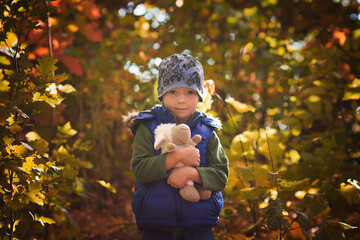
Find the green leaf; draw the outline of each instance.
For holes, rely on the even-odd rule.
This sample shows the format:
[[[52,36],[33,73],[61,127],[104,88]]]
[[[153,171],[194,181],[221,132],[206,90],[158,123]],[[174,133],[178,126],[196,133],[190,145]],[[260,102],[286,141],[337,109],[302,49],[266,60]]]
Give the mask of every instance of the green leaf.
[[[327,222],[326,224],[325,231],[330,240],[338,240],[342,239],[345,240],[346,238],[344,232],[347,230],[351,229],[355,229],[358,227],[354,227],[342,222]]]
[[[279,182],[280,189],[288,191],[294,191],[302,189],[307,186],[309,185],[309,179],[308,178],[298,181],[289,181],[282,179]]]
[[[113,193],[116,193],[116,189],[109,183],[108,183],[103,180],[98,180],[97,182],[104,187]]]
[[[282,213],[283,211],[283,209],[281,205],[281,201],[279,199],[275,199],[277,200],[272,201],[267,209],[266,213],[266,217],[267,216],[265,220],[269,228],[269,229],[274,230],[279,229],[282,225],[284,218]]]
[[[304,206],[308,208],[313,216],[322,216],[327,214],[331,211],[330,210],[327,200],[326,200],[322,197],[320,195],[312,194],[306,194],[304,197],[303,202]]]
[[[243,199],[243,200],[247,199],[248,200],[256,200],[260,198],[261,197],[266,195],[268,191],[268,188],[263,186],[257,186],[252,188],[248,188],[240,189],[238,195],[239,199]]]
[[[247,167],[234,167],[234,170],[239,174],[241,178],[243,178],[244,181],[251,181],[255,180],[255,176],[251,169],[250,169]]]
[[[87,169],[93,168],[93,164],[91,162],[87,161],[78,161],[79,165],[79,166],[83,167]]]
[[[300,121],[296,118],[290,117],[286,117],[288,118],[284,118],[278,121],[281,123],[288,126],[296,125],[300,123]]]
[[[43,57],[38,60],[39,65],[38,63],[36,66],[41,76],[49,76],[53,73],[52,72],[56,70],[57,68],[55,65],[57,61],[57,60],[52,57],[53,56],[48,55],[44,55]]]

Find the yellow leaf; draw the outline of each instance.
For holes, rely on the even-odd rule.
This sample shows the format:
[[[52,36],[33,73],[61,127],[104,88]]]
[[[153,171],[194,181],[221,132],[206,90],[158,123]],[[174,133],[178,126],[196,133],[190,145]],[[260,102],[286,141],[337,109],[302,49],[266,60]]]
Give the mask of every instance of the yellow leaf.
[[[356,92],[346,91],[345,92],[343,99],[344,100],[356,100],[360,99],[360,92]]]
[[[33,101],[35,101],[33,102],[38,101],[39,97],[40,99],[41,94],[39,92],[35,92],[33,96]],[[40,101],[40,100],[39,99],[39,101]]]
[[[42,101],[48,103],[51,107],[55,107],[55,106],[60,104],[63,100],[63,98],[59,95],[50,94],[50,96],[42,95],[39,96],[39,95],[35,93],[35,95],[33,97],[33,101]]]
[[[313,103],[316,102],[320,102],[321,100],[322,99],[318,96],[316,95],[312,95],[309,97],[309,101]]]
[[[69,84],[64,84],[66,85],[59,85],[58,88],[60,91],[67,93],[75,92],[76,90],[73,86]]]
[[[97,182],[101,185],[106,188],[113,193],[116,193],[116,189],[112,186],[111,185],[111,184],[106,182],[103,180],[98,180]]]
[[[16,134],[20,132],[22,128],[18,124],[14,124],[10,126],[9,129],[12,133]]]
[[[11,47],[15,45],[16,44],[18,40],[16,34],[11,32],[7,32],[7,36],[6,43],[4,42],[0,42],[0,46],[3,47],[11,46]]]
[[[13,137],[4,136],[2,139],[5,144],[8,145],[12,144],[15,140]]]
[[[40,198],[37,194],[33,193],[28,193],[27,196],[28,196],[30,201],[42,206],[44,205],[44,203],[43,199]]]
[[[48,145],[50,144],[46,141],[42,139],[37,139],[35,143],[36,147],[36,154],[42,154],[48,151],[49,151]]]
[[[235,100],[234,98],[229,98],[225,100],[225,101],[233,106],[238,112],[242,113],[252,111],[250,112],[255,112],[256,108],[253,107],[253,106],[243,103],[240,102]]]
[[[1,80],[3,81],[0,81],[0,91],[8,91],[9,89],[9,85],[8,87],[9,83],[9,82],[5,80]]]
[[[245,8],[244,11],[244,15],[249,18],[250,17],[251,17],[256,14],[257,10],[257,7],[255,6],[251,8]]]
[[[68,122],[63,126],[59,126],[57,127],[58,131],[66,135],[73,136],[78,133],[77,132],[77,131],[73,129],[72,128],[70,122]]]
[[[297,163],[300,159],[300,155],[299,155],[298,151],[297,151],[294,149],[293,149],[289,151],[289,155],[291,160],[293,163]]]
[[[17,156],[20,157],[26,153],[27,153],[27,151],[25,147],[26,146],[20,145],[11,145],[6,148],[6,150],[10,156],[11,153],[13,153]]]
[[[42,216],[37,216],[39,215],[35,214],[35,221],[37,221],[41,222],[42,225],[44,225],[44,223],[51,224],[57,223],[56,222],[54,219]]]
[[[8,58],[4,56],[0,56],[0,63],[3,65],[10,65],[11,63],[8,59]]]
[[[42,138],[38,135],[39,134],[33,131],[29,132],[26,134],[26,136],[28,141],[32,141],[37,140]]]
[[[35,165],[33,159],[35,158],[33,157],[27,157],[25,160],[25,161],[22,166],[24,166],[21,168],[27,172],[30,172],[34,166]]]

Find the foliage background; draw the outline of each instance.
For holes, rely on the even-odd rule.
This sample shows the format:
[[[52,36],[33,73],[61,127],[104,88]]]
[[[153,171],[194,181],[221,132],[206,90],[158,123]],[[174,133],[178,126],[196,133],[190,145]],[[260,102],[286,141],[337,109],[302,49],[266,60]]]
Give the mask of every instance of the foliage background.
[[[121,126],[122,116],[133,109],[142,110],[149,108],[156,103],[156,83],[157,67],[162,58],[177,52],[191,53],[203,63],[206,79],[214,80],[208,84],[209,96],[201,108],[223,120],[223,129],[219,134],[230,161],[230,178],[225,192],[225,207],[215,232],[218,239],[357,239],[360,219],[359,205],[360,113],[360,55],[359,0],[265,0],[147,1],[69,0],[45,1],[27,0],[23,1],[4,1],[0,2],[1,22],[0,130],[1,134],[0,191],[0,233],[1,239],[140,239],[131,208],[134,178],[129,167],[132,139],[131,133]]]

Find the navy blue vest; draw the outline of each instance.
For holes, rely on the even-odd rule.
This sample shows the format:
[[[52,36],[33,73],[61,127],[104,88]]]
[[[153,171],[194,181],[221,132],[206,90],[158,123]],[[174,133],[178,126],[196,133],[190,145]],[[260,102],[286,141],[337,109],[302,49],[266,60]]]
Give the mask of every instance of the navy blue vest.
[[[183,199],[179,194],[179,190],[171,187],[167,182],[167,178],[161,180],[148,183],[141,183],[136,180],[135,191],[132,202],[132,209],[135,214],[138,227],[141,229],[161,227],[172,228],[199,227],[211,227],[216,226],[223,206],[223,198],[221,192],[213,192],[210,199],[206,200],[201,200],[195,203],[189,202]],[[188,124],[191,130],[192,136],[199,133],[202,137],[202,141],[196,146],[200,152],[200,167],[206,167],[206,153],[208,143],[215,129],[221,127],[220,122],[213,118],[209,117],[198,111],[198,115],[193,121]],[[141,120],[154,136],[154,129],[161,123],[174,123],[174,120],[169,111],[157,104],[155,107],[148,111],[141,112],[137,120]],[[136,123],[132,130],[135,135],[138,124]],[[155,151],[156,156],[160,154],[160,150]]]

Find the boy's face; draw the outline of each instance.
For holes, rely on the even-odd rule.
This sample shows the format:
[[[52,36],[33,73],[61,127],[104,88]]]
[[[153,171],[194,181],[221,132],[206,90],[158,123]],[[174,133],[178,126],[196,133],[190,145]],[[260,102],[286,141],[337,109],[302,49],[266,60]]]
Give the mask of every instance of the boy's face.
[[[194,90],[190,88],[184,87],[179,87],[171,90],[165,93],[162,98],[165,108],[167,109],[174,114],[175,114],[177,121],[177,123],[185,123],[193,112],[194,112],[196,108],[199,101],[199,97],[198,93]]]

